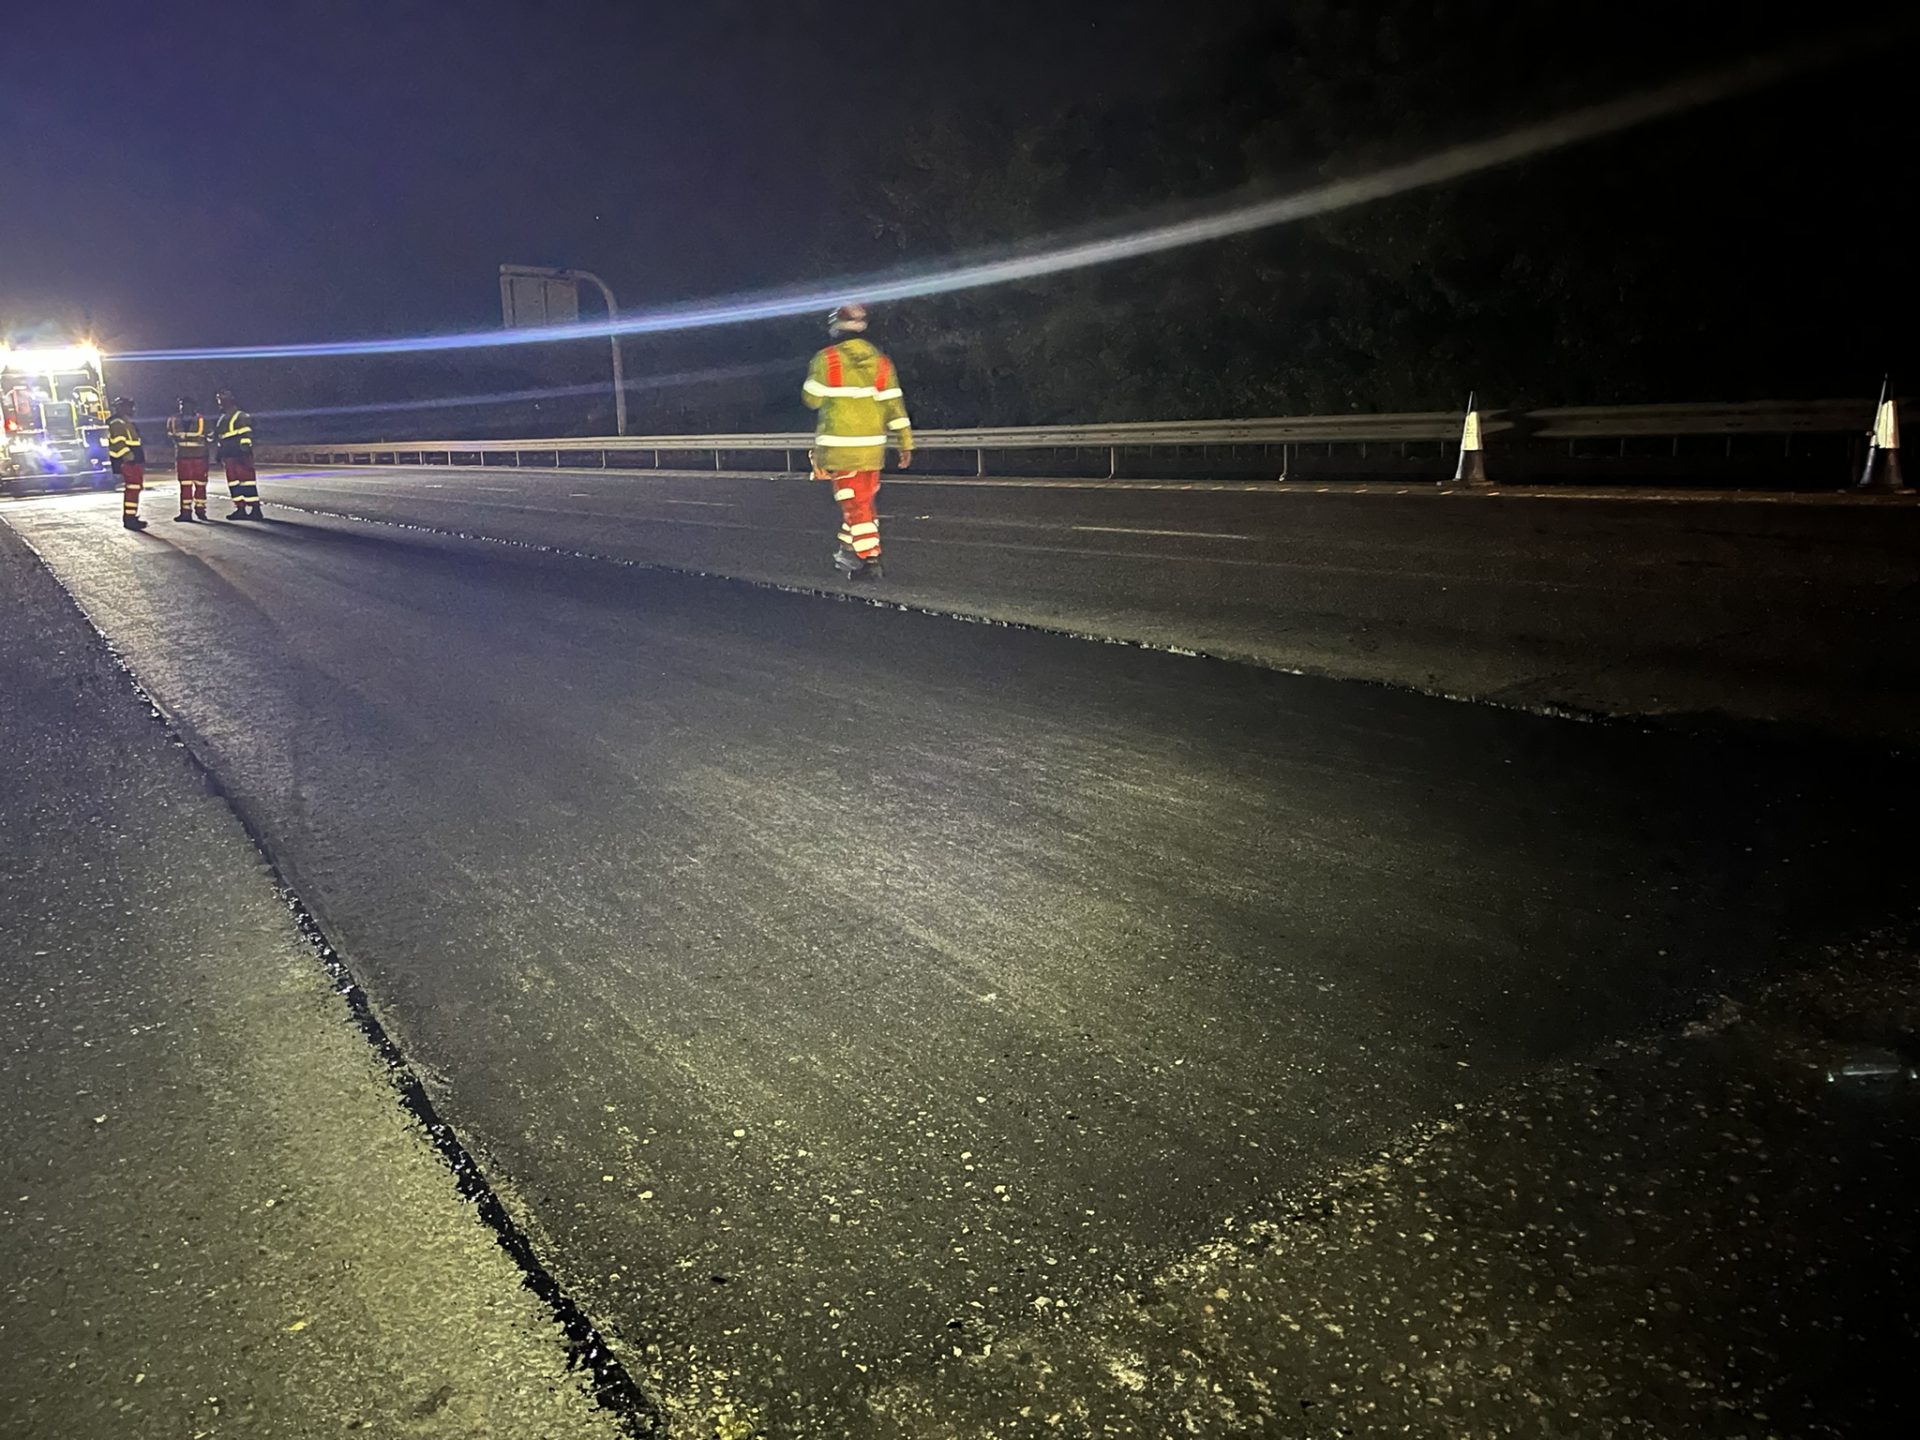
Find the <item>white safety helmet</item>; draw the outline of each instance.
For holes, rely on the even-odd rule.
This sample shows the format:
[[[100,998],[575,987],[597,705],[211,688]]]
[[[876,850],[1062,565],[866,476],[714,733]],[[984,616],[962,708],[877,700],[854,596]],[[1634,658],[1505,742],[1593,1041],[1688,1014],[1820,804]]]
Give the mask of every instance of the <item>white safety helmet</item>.
[[[838,307],[830,313],[828,321],[829,334],[834,337],[864,333],[868,325],[868,313],[865,305],[854,303]]]

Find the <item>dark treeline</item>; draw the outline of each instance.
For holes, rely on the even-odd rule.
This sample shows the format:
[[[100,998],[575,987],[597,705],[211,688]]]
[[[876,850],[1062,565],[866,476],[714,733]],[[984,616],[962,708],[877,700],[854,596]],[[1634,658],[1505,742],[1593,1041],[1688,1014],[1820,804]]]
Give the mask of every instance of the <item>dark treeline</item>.
[[[869,105],[856,75],[816,93],[796,81],[795,124],[829,119],[818,205],[794,216],[787,281],[936,266],[952,258],[1128,229],[1345,178],[1759,55],[1807,56],[1808,68],[1783,83],[1457,182],[1239,238],[1036,281],[878,307],[876,337],[901,359],[921,426],[1449,408],[1474,388],[1491,406],[1867,394],[1885,370],[1912,375],[1911,58],[1916,29],[1899,7],[1418,0],[1216,0],[1154,77],[1056,103],[1043,85],[995,89],[957,73],[930,74],[911,107]],[[323,385],[333,403],[578,387],[587,393],[452,409],[288,418],[283,433],[366,436],[606,433],[613,427],[602,344],[339,366]],[[803,428],[797,377],[822,328],[811,315],[752,327],[629,340],[632,424],[637,432]],[[909,47],[911,17],[875,20],[874,64]],[[978,23],[1017,36],[1023,5],[979,0]],[[629,296],[647,293],[613,255],[595,258]],[[689,298],[659,291],[640,304]]]
[[[888,339],[912,364],[921,423],[1005,423],[1435,408],[1458,404],[1470,386],[1502,405],[1860,393],[1901,362],[1910,332],[1911,147],[1909,26],[1902,44],[1874,40],[1783,85],[1463,181],[1245,238],[1014,287],[894,305],[885,318]],[[1254,200],[1353,174],[1760,53],[1806,54],[1874,19],[1868,9],[1636,3],[1517,5],[1478,0],[1292,1],[1252,6],[1240,36],[1171,62],[1166,91],[1033,114],[934,96],[876,181],[850,153],[845,188],[862,222],[856,242],[821,247],[820,265],[844,270],[963,253],[1105,217],[1157,219],[1221,195]]]

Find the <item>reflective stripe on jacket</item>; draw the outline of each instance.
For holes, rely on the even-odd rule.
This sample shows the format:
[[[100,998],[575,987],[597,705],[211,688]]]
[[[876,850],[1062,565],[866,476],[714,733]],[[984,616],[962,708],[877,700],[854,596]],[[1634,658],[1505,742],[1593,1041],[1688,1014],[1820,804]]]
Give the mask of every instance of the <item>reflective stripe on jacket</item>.
[[[912,452],[912,432],[894,362],[866,340],[853,338],[827,348],[814,355],[802,393],[806,404],[817,411],[815,463],[823,472],[839,472],[882,469],[890,439],[904,453]]]
[[[144,464],[145,458],[141,435],[137,426],[130,418],[116,417],[110,421],[108,428],[108,456],[115,463],[129,460]]]
[[[251,456],[253,442],[251,418],[246,411],[236,409],[230,412],[223,412],[215,422],[215,437],[220,458],[247,458]]]
[[[177,415],[170,417],[167,423],[167,433],[173,442],[177,458],[202,459],[209,453],[207,422],[204,416],[196,414],[189,418]]]

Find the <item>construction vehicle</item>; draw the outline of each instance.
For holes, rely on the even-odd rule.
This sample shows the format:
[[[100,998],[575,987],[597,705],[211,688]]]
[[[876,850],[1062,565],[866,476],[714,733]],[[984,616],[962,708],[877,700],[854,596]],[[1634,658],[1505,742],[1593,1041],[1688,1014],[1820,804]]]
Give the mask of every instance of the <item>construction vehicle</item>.
[[[110,416],[101,351],[88,342],[58,347],[14,348],[0,341],[0,427],[4,432],[4,450],[0,452],[0,484],[15,487],[60,488],[110,484],[105,433]]]

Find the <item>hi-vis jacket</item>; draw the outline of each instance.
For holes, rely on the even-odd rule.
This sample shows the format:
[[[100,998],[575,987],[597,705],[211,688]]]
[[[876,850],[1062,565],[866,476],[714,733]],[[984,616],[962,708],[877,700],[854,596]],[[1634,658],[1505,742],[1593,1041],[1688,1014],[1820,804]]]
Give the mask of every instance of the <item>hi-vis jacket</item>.
[[[185,416],[176,414],[167,420],[167,433],[173,442],[177,459],[205,459],[209,452],[208,428],[205,416],[200,414]]]
[[[118,474],[124,461],[145,465],[145,453],[139,429],[132,419],[124,417],[114,417],[108,425],[108,453],[113,471]]]
[[[214,430],[220,459],[251,459],[253,451],[251,416],[246,412],[237,408],[229,412],[223,412],[216,420]]]
[[[814,457],[816,467],[823,472],[878,471],[884,466],[886,448],[890,438],[905,455],[912,452],[912,432],[894,362],[863,338],[851,338],[820,351],[813,358],[803,390],[806,405],[818,412]]]

